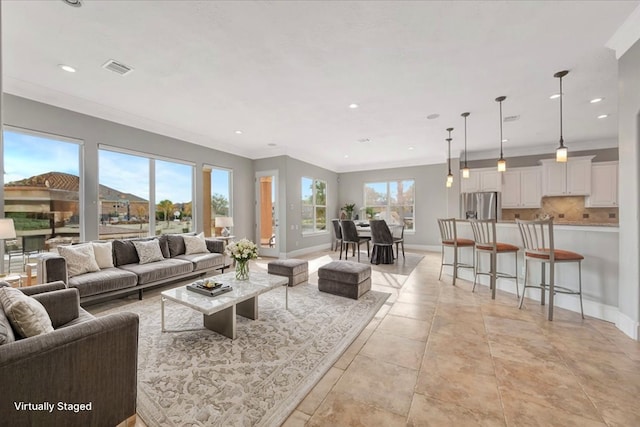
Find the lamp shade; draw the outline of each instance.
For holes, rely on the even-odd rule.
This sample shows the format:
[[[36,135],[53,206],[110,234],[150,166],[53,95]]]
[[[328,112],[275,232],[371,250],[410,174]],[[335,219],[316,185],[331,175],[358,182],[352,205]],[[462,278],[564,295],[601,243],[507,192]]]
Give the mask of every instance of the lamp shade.
[[[16,233],[13,219],[9,218],[0,219],[0,239],[16,239]]]
[[[232,227],[234,226],[232,217],[216,217],[215,220],[215,226],[218,227],[224,228],[228,227]]]

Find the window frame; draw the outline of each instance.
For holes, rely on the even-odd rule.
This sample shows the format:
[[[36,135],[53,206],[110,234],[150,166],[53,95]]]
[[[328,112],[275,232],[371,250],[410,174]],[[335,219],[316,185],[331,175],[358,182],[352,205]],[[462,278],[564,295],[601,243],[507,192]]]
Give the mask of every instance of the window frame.
[[[309,236],[327,234],[329,231],[327,225],[328,221],[327,216],[328,184],[327,180],[319,178],[315,178],[307,176],[302,176],[300,181],[301,185],[300,191],[301,203],[301,220],[305,220],[302,215],[303,207],[306,206],[311,207],[312,213],[312,221],[313,229],[305,231],[303,227],[301,231],[303,236]],[[305,203],[305,199],[302,197],[304,187],[303,180],[311,180],[312,203]],[[317,185],[318,181],[324,183],[324,204],[317,204]],[[318,227],[317,208],[324,208],[325,214],[325,229],[319,229]]]
[[[412,228],[407,228],[405,219],[403,217],[403,225],[405,225],[405,233],[416,233],[416,223],[415,219],[416,213],[416,188],[415,190],[416,180],[413,178],[399,178],[395,179],[392,179],[363,182],[363,203],[362,205],[365,212],[368,207],[381,207],[379,206],[367,206],[367,186],[373,184],[386,184],[386,203],[384,207],[385,216],[388,218],[391,214],[391,208],[394,206],[411,206],[413,214]],[[392,198],[391,185],[399,182],[401,183],[411,181],[413,185],[413,203],[410,205],[404,204],[406,205],[392,204]]]

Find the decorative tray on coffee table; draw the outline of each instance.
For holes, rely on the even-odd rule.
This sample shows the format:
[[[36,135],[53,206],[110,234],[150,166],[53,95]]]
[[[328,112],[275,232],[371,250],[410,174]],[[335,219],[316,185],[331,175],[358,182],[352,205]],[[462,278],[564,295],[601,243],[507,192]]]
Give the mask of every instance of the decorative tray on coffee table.
[[[232,290],[233,288],[228,285],[210,280],[199,280],[195,282],[186,286],[187,290],[209,296],[217,296],[223,294]]]

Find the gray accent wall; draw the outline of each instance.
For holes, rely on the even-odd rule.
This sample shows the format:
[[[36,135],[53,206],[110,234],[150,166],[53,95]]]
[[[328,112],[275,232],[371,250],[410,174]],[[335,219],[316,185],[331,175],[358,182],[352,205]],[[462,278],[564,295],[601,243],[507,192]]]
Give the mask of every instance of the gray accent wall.
[[[233,170],[233,197],[234,235],[252,235],[254,220],[254,192],[245,190],[254,186],[253,160],[172,138],[45,104],[5,93],[3,100],[2,117],[4,125],[83,141],[83,164],[81,170],[84,186],[81,196],[85,211],[85,218],[96,218],[96,221],[85,221],[82,237],[85,240],[98,239],[98,144],[194,163],[196,167],[195,192],[197,198],[203,193],[202,172],[204,164],[219,166]],[[197,202],[194,215],[196,231],[203,231],[202,204]]]
[[[377,182],[404,179],[415,179],[415,233],[405,233],[405,242],[406,246],[422,247],[429,246],[440,247],[440,237],[437,222],[437,218],[457,215],[457,213],[449,214],[450,209],[457,211],[457,202],[459,191],[456,191],[456,183],[450,190],[445,187],[447,168],[446,164],[417,166],[345,173],[339,174],[339,198],[337,207],[333,214],[337,217],[339,208],[347,203],[355,203],[357,211],[364,205],[364,183],[369,182]],[[452,173],[457,176],[452,167]]]

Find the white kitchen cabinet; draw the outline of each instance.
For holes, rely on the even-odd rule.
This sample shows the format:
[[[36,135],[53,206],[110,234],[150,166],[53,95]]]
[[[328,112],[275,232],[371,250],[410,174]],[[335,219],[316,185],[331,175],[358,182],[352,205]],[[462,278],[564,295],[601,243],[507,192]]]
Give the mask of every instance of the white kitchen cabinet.
[[[590,196],[586,198],[585,207],[618,207],[618,162],[602,162],[593,164],[591,170],[591,191]]]
[[[539,208],[541,200],[541,172],[539,167],[528,167],[526,168],[515,168],[507,170],[503,175],[501,204],[503,209],[524,208]]]
[[[594,156],[587,156],[585,157],[579,157],[569,158],[568,162],[564,163],[555,162],[555,159],[549,159],[541,160],[542,168],[542,196],[588,196],[591,191],[591,162]]]
[[[502,181],[501,173],[494,168],[487,168],[485,169],[471,169],[469,178],[462,178],[462,174],[460,174],[461,186],[461,193],[486,192],[501,191]]]

